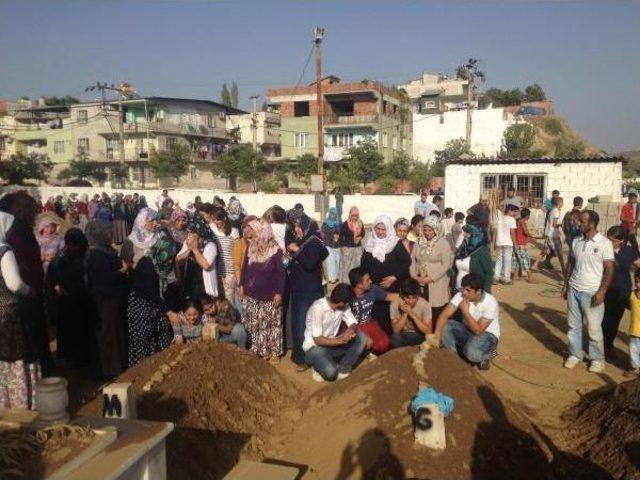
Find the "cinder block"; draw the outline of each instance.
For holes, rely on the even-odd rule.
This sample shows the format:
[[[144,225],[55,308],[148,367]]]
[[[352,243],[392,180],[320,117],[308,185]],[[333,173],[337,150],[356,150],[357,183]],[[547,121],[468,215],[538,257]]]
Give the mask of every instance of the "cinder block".
[[[137,415],[136,410],[135,399],[131,382],[122,382],[120,383],[113,383],[108,385],[103,388],[103,416],[107,418],[136,419]]]
[[[417,409],[415,415],[415,429],[414,434],[415,442],[419,444],[435,450],[444,450],[446,447],[446,437],[444,417],[438,405],[434,403],[422,405]]]

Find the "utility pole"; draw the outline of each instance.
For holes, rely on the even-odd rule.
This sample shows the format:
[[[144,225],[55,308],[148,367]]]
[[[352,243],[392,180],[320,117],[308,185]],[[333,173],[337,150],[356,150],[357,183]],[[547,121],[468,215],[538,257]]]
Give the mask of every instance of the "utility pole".
[[[471,144],[472,126],[472,103],[474,84],[474,76],[472,72],[470,72],[468,78],[467,106],[466,132],[466,141],[469,148]]]
[[[324,32],[324,28],[317,26],[314,30],[315,55],[316,61],[316,83],[317,105],[317,120],[318,128],[317,132],[318,138],[318,172],[322,177],[322,192],[320,212],[321,216],[321,222],[325,217],[325,200],[327,189],[327,184],[326,171],[324,161],[324,147],[323,108],[322,85],[322,52],[321,48]]]
[[[251,121],[252,133],[252,143],[254,152],[257,152],[257,100],[259,97],[259,95],[253,95],[249,97],[252,101],[252,117]],[[253,180],[254,192],[258,191],[257,190],[257,185],[256,164],[255,166],[256,158],[256,154],[254,153],[252,162],[253,166],[254,175]]]

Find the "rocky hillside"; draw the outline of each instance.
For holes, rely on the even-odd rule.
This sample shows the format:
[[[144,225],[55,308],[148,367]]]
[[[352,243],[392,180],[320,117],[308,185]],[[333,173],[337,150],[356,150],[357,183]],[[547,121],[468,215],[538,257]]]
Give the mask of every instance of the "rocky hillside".
[[[547,116],[527,116],[526,121],[535,127],[536,133],[536,138],[534,144],[534,151],[538,154],[545,156],[562,157],[567,157],[587,155],[601,155],[603,152],[576,133],[564,118],[554,115]]]

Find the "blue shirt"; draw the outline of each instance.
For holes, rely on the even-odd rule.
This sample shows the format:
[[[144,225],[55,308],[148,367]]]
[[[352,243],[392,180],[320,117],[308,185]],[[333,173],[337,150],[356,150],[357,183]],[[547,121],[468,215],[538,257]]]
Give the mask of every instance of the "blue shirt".
[[[387,292],[378,286],[373,284],[370,289],[362,296],[358,298],[354,297],[350,304],[351,310],[358,323],[362,323],[371,319],[371,313],[373,306],[376,301],[384,301],[387,296]]]

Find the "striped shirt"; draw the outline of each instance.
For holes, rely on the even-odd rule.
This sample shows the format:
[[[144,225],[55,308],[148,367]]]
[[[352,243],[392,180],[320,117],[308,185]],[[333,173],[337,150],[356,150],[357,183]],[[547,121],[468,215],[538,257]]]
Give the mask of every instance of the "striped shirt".
[[[215,224],[211,224],[210,226],[216,238],[216,243],[218,247],[218,271],[221,276],[225,276],[234,274],[234,269],[232,251],[234,242],[239,236],[237,229],[233,228],[228,236],[222,231],[217,228]]]

